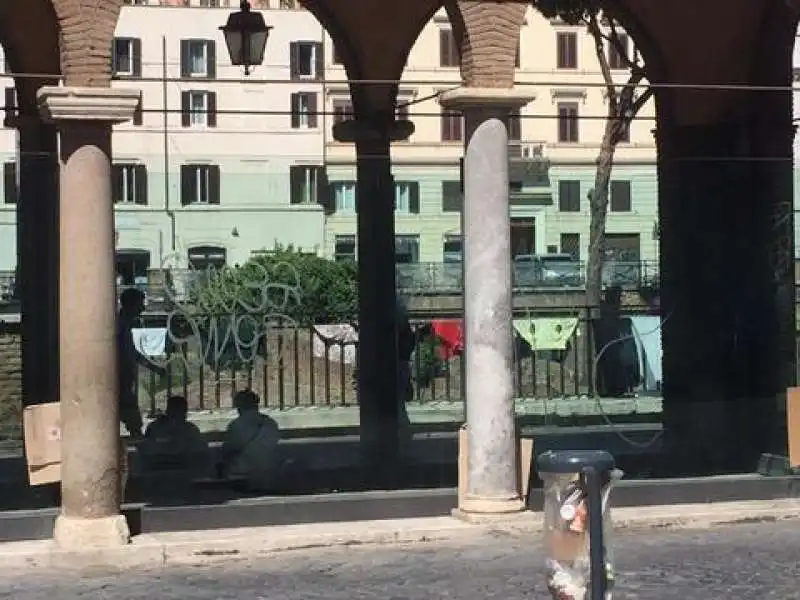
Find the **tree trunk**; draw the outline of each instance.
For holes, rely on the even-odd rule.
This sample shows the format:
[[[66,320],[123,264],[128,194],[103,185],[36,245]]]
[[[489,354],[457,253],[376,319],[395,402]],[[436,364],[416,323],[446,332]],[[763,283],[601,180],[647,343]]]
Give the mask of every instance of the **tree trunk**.
[[[609,189],[615,151],[616,147],[613,140],[615,123],[609,119],[606,123],[600,151],[597,160],[597,166],[594,183],[594,187],[589,199],[590,207],[590,223],[588,253],[586,267],[586,295],[588,307],[593,310],[598,308],[601,300],[603,263],[604,259],[605,234],[609,199]]]

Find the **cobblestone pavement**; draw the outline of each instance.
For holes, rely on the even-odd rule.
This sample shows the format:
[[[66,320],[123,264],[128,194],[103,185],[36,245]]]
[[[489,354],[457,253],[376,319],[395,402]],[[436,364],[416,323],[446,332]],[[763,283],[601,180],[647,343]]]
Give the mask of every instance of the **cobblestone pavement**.
[[[424,600],[449,599],[466,600],[548,598],[543,583],[541,548],[525,537],[498,533],[455,541],[391,546],[356,546],[305,550],[281,553],[254,560],[232,560],[221,563],[139,572],[3,572],[0,565],[0,598],[19,600],[68,600],[80,598],[103,600],[220,600],[237,599],[260,600]],[[646,530],[621,534],[615,540],[619,581],[615,598],[650,600],[704,599],[747,600],[755,599],[800,600],[800,524],[796,520],[779,523],[743,524],[703,531],[668,531]]]

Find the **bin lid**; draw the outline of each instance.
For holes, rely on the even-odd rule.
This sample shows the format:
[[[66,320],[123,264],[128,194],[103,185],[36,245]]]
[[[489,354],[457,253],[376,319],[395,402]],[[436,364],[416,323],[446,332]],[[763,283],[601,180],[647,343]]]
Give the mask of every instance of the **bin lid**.
[[[578,473],[585,467],[593,467],[600,472],[613,470],[616,465],[613,456],[606,451],[598,450],[569,450],[555,451],[549,450],[537,456],[537,470],[542,473]]]

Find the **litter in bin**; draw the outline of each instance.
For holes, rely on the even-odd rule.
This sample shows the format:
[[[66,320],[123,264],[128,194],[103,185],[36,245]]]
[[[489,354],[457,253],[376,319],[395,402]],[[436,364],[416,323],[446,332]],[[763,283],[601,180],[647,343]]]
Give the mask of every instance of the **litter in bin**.
[[[545,489],[545,512],[548,559],[546,564],[548,589],[554,600],[589,600],[590,567],[587,494],[579,473],[568,474],[543,474]],[[621,476],[621,472],[614,470],[602,490],[602,503],[604,528],[607,533],[609,516],[607,509],[612,482]],[[614,576],[608,540],[606,538],[604,552],[607,584],[606,600],[610,599]]]

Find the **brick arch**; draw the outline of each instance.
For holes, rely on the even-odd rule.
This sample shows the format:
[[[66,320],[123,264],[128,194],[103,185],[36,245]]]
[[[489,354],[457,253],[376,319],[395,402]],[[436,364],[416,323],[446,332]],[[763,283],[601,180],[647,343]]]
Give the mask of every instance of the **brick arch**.
[[[447,11],[461,55],[461,65],[462,77],[465,85],[475,87],[509,88],[514,86],[515,59],[520,32],[528,5],[524,3],[510,2],[489,2],[478,0],[445,0],[444,5]]]
[[[76,86],[104,87],[109,85],[111,78],[111,48],[115,30],[123,0],[51,0],[60,26],[61,69],[66,85]]]
[[[18,109],[22,114],[37,115],[35,92],[42,85],[57,83],[61,71],[60,52],[60,31],[57,17],[51,0],[27,0],[23,3],[0,3],[0,39],[3,45],[8,70],[18,75],[15,79]]]

